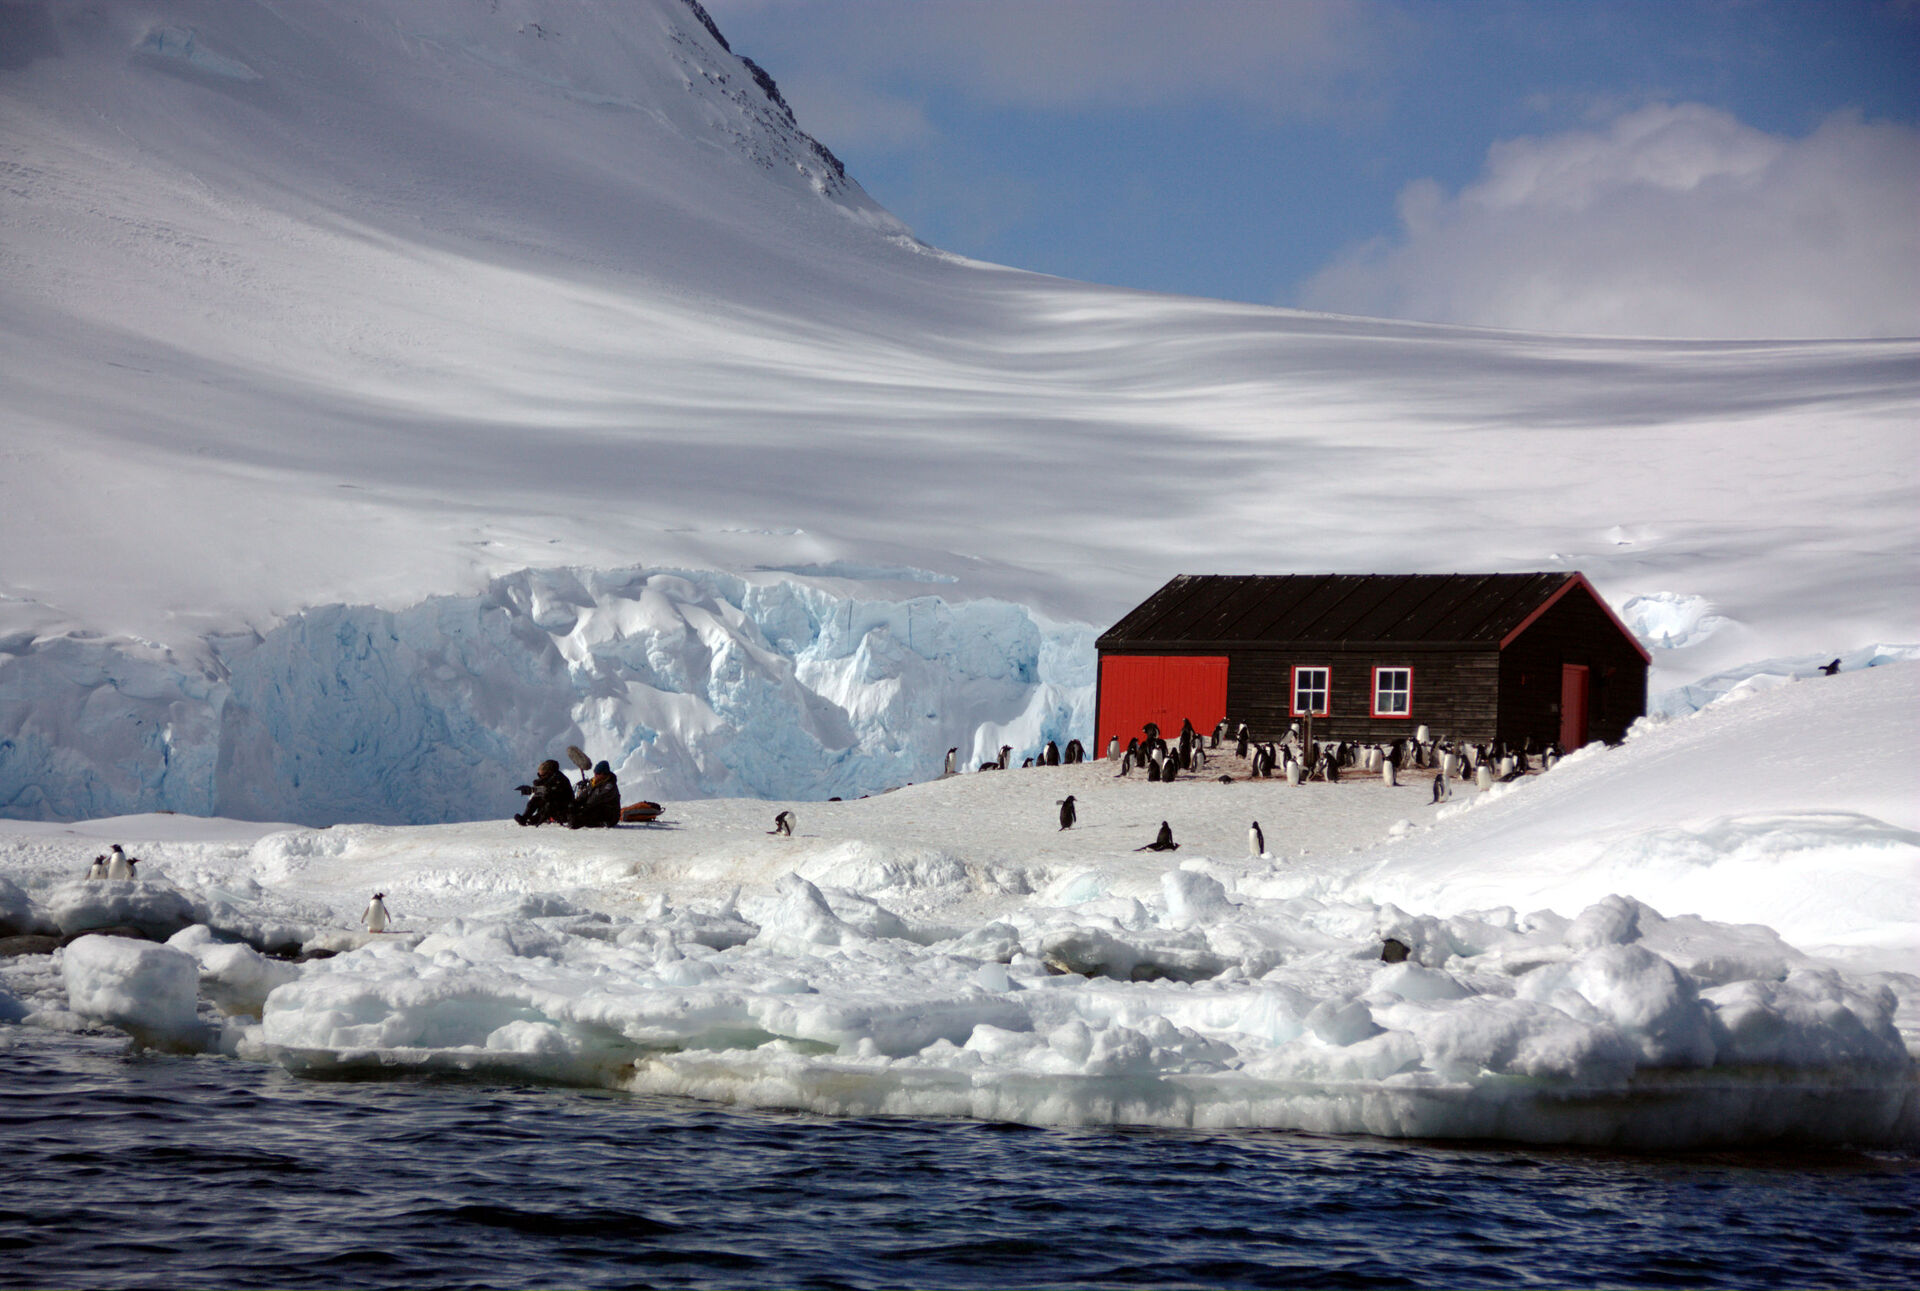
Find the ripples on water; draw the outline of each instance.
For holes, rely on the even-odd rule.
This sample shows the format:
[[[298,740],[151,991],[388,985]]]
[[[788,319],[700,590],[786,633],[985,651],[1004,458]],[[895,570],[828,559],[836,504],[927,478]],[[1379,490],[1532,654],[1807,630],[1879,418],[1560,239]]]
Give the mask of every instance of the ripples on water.
[[[988,1287],[1019,1286],[1920,1286],[1920,1160],[1893,1154],[1718,1155],[1669,1158],[1327,1138],[1293,1134],[1054,1130],[963,1122],[815,1119],[577,1091],[426,1081],[324,1084],[238,1061],[126,1055],[116,1043],[18,1033],[0,1055],[0,1286],[636,1286]]]

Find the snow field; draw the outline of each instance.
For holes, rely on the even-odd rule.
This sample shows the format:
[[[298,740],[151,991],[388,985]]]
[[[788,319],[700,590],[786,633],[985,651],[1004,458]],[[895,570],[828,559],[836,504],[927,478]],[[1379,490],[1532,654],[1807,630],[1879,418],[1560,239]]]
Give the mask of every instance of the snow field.
[[[1430,808],[1427,785],[1116,780],[1112,763],[962,775],[854,802],[787,804],[725,799],[672,804],[660,825],[599,832],[520,829],[510,823],[293,830],[166,817],[3,827],[0,872],[64,929],[191,904],[168,947],[130,942],[110,960],[91,936],[49,955],[0,960],[0,1011],[43,1026],[115,1025],[176,1048],[186,1042],[300,1071],[480,1071],[833,1114],[965,1115],[1043,1123],[1298,1127],[1322,1131],[1650,1146],[1790,1141],[1904,1145],[1920,1141],[1914,1050],[1920,989],[1906,917],[1919,871],[1911,795],[1883,765],[1910,740],[1920,668],[1895,666],[1735,698],[1453,808]],[[1728,860],[1658,843],[1701,818],[1739,818],[1745,847],[1772,875],[1737,869],[1723,903],[1777,904],[1768,923],[1729,920],[1715,903],[1661,908],[1644,898],[1685,866],[1717,872]],[[1838,892],[1871,886],[1847,961],[1812,955],[1791,936],[1813,881]],[[1846,745],[1856,756],[1787,784],[1762,784],[1769,753],[1790,737],[1800,749]],[[1820,801],[1872,835],[1862,848],[1808,850],[1802,801]],[[138,885],[75,881],[109,834],[145,858]],[[292,965],[240,945],[291,924],[336,956]],[[1590,839],[1618,891],[1580,902],[1595,877],[1567,851],[1569,837]],[[386,891],[397,931],[374,938],[350,926],[373,889]],[[181,961],[198,967],[198,1014],[182,1012]],[[1055,802],[1074,792],[1082,826],[1059,831]],[[1138,852],[1167,819],[1181,851]],[[791,840],[766,832],[783,805],[800,821]],[[1247,820],[1261,820],[1269,854],[1247,856]],[[1413,948],[1408,963],[1380,962],[1386,936]]]

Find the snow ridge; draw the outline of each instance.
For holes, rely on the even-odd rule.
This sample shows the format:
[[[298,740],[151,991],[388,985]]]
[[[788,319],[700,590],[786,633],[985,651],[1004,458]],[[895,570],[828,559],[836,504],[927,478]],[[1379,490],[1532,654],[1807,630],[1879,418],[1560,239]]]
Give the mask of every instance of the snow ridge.
[[[506,815],[534,765],[573,743],[614,764],[628,799],[732,796],[795,799],[854,797],[939,775],[949,746],[970,766],[1010,743],[1019,758],[1092,725],[1092,627],[1042,625],[1026,608],[998,601],[862,601],[789,580],[760,581],[705,571],[529,569],[494,580],[482,595],[434,598],[398,612],[344,604],[307,609],[264,633],[207,637],[196,657],[80,634],[0,645],[0,816],[69,820],[158,810],[306,823],[436,823]]]

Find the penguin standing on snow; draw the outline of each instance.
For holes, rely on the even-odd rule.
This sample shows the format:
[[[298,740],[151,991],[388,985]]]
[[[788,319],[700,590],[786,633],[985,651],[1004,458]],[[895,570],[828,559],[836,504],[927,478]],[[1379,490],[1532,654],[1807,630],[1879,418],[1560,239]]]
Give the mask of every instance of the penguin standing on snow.
[[[788,810],[783,810],[776,815],[773,829],[768,833],[788,837],[792,837],[795,820],[793,813]]]
[[[949,776],[955,774],[957,753],[957,747],[952,747],[946,752],[943,770],[943,774]]]
[[[1009,759],[1011,751],[1011,745],[1004,745],[999,748],[997,763],[999,769],[1003,770],[1007,769]]]
[[[1060,829],[1064,831],[1071,828],[1076,822],[1075,796],[1071,794],[1059,802],[1059,813]]]
[[[1264,855],[1266,850],[1263,832],[1257,820],[1251,823],[1248,837],[1249,855],[1257,858]]]
[[[1431,802],[1435,804],[1445,801],[1450,795],[1447,778],[1444,771],[1435,776],[1432,783],[1432,797]]]
[[[376,892],[372,897],[362,916],[362,922],[370,933],[382,933],[389,927],[390,915],[384,904],[384,893]]]
[[[85,877],[87,881],[105,881],[108,876],[108,869],[105,855],[97,855],[93,860]]]
[[[1110,737],[1106,752],[1106,758],[1110,761],[1116,760],[1119,755],[1119,747],[1117,734]]]
[[[128,858],[119,844],[110,845],[106,863],[106,878],[113,880],[130,880],[134,877],[133,862]]]

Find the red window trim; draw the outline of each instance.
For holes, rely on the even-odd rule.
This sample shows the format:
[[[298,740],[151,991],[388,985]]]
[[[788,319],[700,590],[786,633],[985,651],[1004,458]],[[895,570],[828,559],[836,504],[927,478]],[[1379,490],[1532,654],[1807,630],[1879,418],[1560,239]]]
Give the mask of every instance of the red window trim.
[[[1289,699],[1289,711],[1292,717],[1308,716],[1321,717],[1329,716],[1331,711],[1331,667],[1323,665],[1293,665],[1290,674]],[[1324,707],[1309,714],[1298,707],[1299,690],[1298,677],[1301,671],[1319,671],[1325,674]]]
[[[1370,706],[1370,716],[1377,719],[1400,720],[1412,720],[1411,699],[1413,687],[1413,668],[1409,665],[1379,665],[1373,667]],[[1389,713],[1380,711],[1378,705],[1380,693],[1380,673],[1389,670],[1407,673],[1407,712]]]

